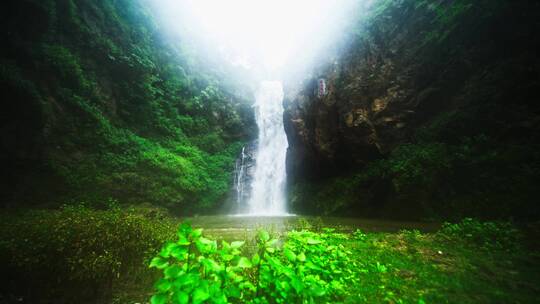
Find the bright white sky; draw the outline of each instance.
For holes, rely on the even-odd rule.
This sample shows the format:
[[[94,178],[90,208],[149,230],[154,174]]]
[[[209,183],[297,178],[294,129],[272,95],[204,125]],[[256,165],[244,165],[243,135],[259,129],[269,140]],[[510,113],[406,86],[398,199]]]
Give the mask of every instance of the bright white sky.
[[[194,36],[204,37],[204,41],[210,41],[224,58],[235,64],[250,68],[263,66],[269,70],[282,70],[294,61],[296,56],[313,56],[317,49],[332,40],[332,36],[337,34],[351,14],[354,5],[367,0],[152,0],[167,18],[169,23],[179,23],[171,25],[184,31],[188,30]]]

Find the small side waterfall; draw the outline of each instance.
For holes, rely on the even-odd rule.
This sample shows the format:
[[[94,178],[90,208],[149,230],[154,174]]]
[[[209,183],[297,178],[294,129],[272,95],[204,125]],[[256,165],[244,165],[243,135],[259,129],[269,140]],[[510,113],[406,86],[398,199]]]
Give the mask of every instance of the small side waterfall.
[[[241,156],[237,160],[235,166],[235,179],[234,184],[236,192],[236,202],[239,207],[242,204],[245,194],[244,194],[246,178],[246,155],[245,151],[246,147],[244,146],[242,149]]]
[[[278,81],[263,81],[256,96],[255,110],[256,120],[259,130],[257,147],[255,153],[255,165],[249,198],[247,202],[247,210],[241,210],[243,214],[258,215],[287,215],[285,194],[286,170],[285,166],[288,143],[283,124],[283,90],[282,83]]]

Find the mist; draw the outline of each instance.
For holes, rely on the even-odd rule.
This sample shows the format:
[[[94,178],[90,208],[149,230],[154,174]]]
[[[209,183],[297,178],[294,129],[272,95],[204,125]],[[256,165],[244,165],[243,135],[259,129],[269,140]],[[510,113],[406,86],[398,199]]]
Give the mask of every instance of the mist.
[[[370,6],[372,1],[344,0],[339,1],[305,0],[288,1],[284,0],[231,0],[227,1],[211,0],[148,0],[163,28],[169,35],[170,39],[177,39],[188,42],[194,48],[193,52],[206,63],[224,66],[228,71],[227,76],[255,84],[265,80],[279,80],[303,73],[320,61],[330,62],[335,58],[340,47],[347,39],[347,28],[356,22],[360,12]]]

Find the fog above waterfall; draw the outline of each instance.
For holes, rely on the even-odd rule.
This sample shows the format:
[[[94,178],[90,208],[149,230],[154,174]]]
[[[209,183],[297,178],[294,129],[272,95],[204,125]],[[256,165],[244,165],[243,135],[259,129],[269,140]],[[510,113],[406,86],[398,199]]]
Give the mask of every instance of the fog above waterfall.
[[[359,16],[372,4],[370,0],[343,0],[337,1],[315,0],[149,0],[152,4],[167,39],[178,39],[178,47],[187,57],[198,61],[199,66],[219,72],[223,75],[219,82],[233,82],[232,91],[247,84],[253,94],[253,107],[259,134],[254,142],[256,147],[253,154],[255,165],[250,170],[244,162],[244,148],[237,164],[236,174],[237,214],[283,216],[288,214],[286,190],[286,157],[288,144],[283,122],[283,110],[284,84],[310,77],[311,67],[335,62],[340,50],[358,27]],[[244,175],[250,175],[250,183],[244,186]]]
[[[256,81],[280,79],[307,69],[313,64],[322,60],[330,62],[345,39],[346,31],[362,12],[370,6],[373,0],[339,0],[335,1],[321,0],[149,0],[164,28],[169,34],[170,39],[188,40],[194,49],[189,50],[199,56],[206,56],[210,64],[225,64],[235,71],[229,74]]]

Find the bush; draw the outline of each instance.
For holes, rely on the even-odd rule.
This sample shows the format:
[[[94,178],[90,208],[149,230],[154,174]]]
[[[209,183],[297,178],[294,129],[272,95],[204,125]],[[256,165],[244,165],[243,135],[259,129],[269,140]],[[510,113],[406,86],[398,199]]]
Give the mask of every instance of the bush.
[[[478,245],[485,249],[491,250],[495,249],[499,250],[514,251],[519,249],[520,238],[521,238],[519,231],[510,223],[496,222],[483,222],[470,218],[466,218],[458,223],[444,223],[438,235],[447,238],[465,242],[476,245]]]
[[[174,230],[171,222],[161,218],[157,220],[151,216],[161,217],[157,211],[145,215],[132,211],[123,211],[117,208],[109,210],[92,210],[83,206],[63,207],[59,210],[46,210],[30,211],[14,216],[10,214],[2,214],[0,228],[1,239],[0,244],[0,256],[2,260],[2,272],[6,281],[2,285],[8,293],[19,293],[30,298],[43,299],[54,298],[56,302],[71,301],[69,291],[74,291],[77,297],[84,295],[90,298],[110,297],[113,285],[125,280],[132,281],[143,280],[152,274],[144,266],[164,242],[172,236]]]
[[[342,240],[348,236],[333,233],[329,230],[322,234],[306,231],[293,231],[289,233],[283,245],[279,247],[280,241],[265,231],[258,232],[256,249],[242,251],[246,242],[238,241],[230,243],[225,241],[219,242],[205,238],[202,234],[202,229],[194,229],[188,224],[184,223],[179,228],[177,241],[166,244],[158,255],[151,262],[150,267],[161,269],[164,276],[154,285],[157,291],[151,300],[151,304],[168,303],[239,303],[313,303],[315,299],[322,302],[334,302],[343,300],[347,293],[347,287],[359,282],[353,271],[359,266],[351,259],[352,253],[346,250],[343,245],[337,245],[337,240]]]

